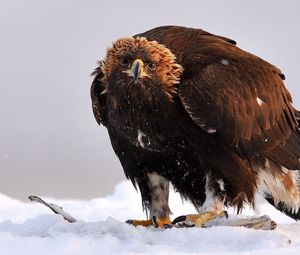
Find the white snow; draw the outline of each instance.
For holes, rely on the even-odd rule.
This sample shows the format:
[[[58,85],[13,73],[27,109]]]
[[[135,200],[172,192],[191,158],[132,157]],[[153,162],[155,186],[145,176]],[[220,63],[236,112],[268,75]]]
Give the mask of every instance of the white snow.
[[[90,255],[99,254],[269,254],[300,254],[300,224],[283,215],[266,203],[259,207],[261,214],[269,214],[278,224],[277,230],[269,231],[256,230],[239,227],[227,227],[223,226],[208,228],[169,229],[165,230],[151,228],[135,227],[125,224],[124,221],[128,219],[141,219],[145,217],[142,211],[139,196],[129,182],[122,182],[116,188],[113,194],[104,198],[93,199],[88,201],[60,200],[45,197],[45,200],[61,206],[69,213],[79,221],[75,223],[67,223],[61,216],[55,215],[47,208],[39,204],[21,202],[0,194],[0,255],[13,254],[37,254],[41,255],[52,254],[65,254],[79,255],[86,254]],[[196,212],[188,202],[183,204],[178,194],[171,192],[170,205],[175,217],[183,214]],[[254,214],[251,210],[247,209],[242,213],[247,215]]]

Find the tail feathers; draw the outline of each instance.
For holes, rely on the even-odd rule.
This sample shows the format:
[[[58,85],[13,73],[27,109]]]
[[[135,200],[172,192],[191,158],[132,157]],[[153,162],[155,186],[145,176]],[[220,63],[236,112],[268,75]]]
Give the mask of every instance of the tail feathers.
[[[300,220],[300,209],[299,207],[298,211],[294,211],[290,209],[288,209],[284,203],[284,202],[275,203],[274,199],[271,195],[267,194],[266,193],[265,198],[266,200],[278,210],[290,217],[296,220]]]
[[[296,220],[300,220],[300,208],[299,203],[295,202],[294,206],[291,206],[291,202],[287,207],[287,200],[284,196],[280,196],[276,199],[271,195],[269,190],[270,193],[263,193],[266,200],[278,210],[290,217]],[[298,122],[298,129],[291,135],[289,143],[289,152],[285,155],[293,156],[295,161],[299,162],[299,154],[300,150],[298,149],[300,145],[299,137],[300,131],[300,111],[296,111],[296,118]],[[289,182],[284,183],[285,189],[283,190],[288,191],[286,190],[289,186],[295,188],[293,193],[293,189],[289,190],[288,197],[292,200],[292,196],[300,197],[300,171],[289,171],[289,175],[292,180],[293,185],[288,185]],[[299,170],[299,166],[293,169],[295,169]],[[289,157],[289,162],[293,161]],[[280,201],[280,198],[286,202]],[[276,182],[277,185],[280,182]],[[295,174],[290,174],[293,172]],[[276,195],[276,192],[273,194]],[[290,168],[288,169],[292,169],[294,168]],[[265,182],[268,180],[264,180]]]

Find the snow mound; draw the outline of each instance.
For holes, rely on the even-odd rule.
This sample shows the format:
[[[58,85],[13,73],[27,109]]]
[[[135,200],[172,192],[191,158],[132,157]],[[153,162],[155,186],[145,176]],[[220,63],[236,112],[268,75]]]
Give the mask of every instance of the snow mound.
[[[13,254],[61,254],[90,254],[211,254],[281,254],[285,253],[298,255],[300,250],[300,224],[296,223],[266,204],[262,205],[261,210],[262,214],[268,214],[279,223],[278,228],[272,231],[256,230],[238,227],[228,227],[224,226],[208,228],[202,228],[168,229],[164,230],[152,228],[134,227],[123,222],[129,218],[143,219],[145,216],[142,210],[139,196],[129,182],[122,182],[116,188],[113,194],[104,198],[93,199],[88,201],[62,200],[47,198],[46,200],[62,206],[66,211],[79,220],[73,224],[66,222],[60,215],[55,215],[45,207],[39,204],[24,203],[0,194],[0,255]],[[175,216],[194,212],[193,208],[188,202],[183,204],[179,196],[171,192],[170,205]],[[245,214],[254,214],[250,210],[246,210]]]

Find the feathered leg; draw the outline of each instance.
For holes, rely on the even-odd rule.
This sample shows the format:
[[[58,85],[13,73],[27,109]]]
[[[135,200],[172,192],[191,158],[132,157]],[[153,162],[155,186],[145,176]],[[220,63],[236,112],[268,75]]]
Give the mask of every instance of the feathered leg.
[[[256,229],[271,230],[276,228],[276,223],[270,219],[271,218],[265,215],[258,217],[228,217],[227,211],[224,211],[224,206],[225,196],[222,196],[222,189],[224,192],[224,184],[221,180],[215,181],[207,174],[206,181],[206,187],[205,194],[206,192],[206,197],[205,201],[199,211],[199,214],[193,214],[177,217],[171,224],[180,227],[200,227],[223,226],[241,226]],[[227,220],[223,220],[224,216],[225,216]]]
[[[157,227],[169,227],[171,222],[170,219],[170,211],[168,203],[169,193],[169,181],[163,177],[154,172],[148,174],[148,182],[150,202],[149,208],[150,214],[150,220],[130,220],[126,221],[126,222],[135,226],[149,226],[153,225]]]
[[[216,218],[221,217],[227,216],[227,212],[224,209],[224,205],[225,197],[221,195],[217,195],[214,187],[215,183],[209,173],[206,177],[205,192],[206,197],[205,201],[201,207],[198,214],[193,214],[182,216],[177,217],[172,223],[174,225],[180,223],[179,225],[187,226],[191,226],[202,227],[208,222]],[[222,189],[224,185],[221,181],[218,189]]]

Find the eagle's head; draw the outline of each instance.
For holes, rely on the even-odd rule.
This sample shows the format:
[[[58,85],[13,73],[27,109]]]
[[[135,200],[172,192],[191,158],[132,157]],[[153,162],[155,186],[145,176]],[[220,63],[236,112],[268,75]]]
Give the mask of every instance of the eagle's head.
[[[150,89],[155,86],[160,86],[169,97],[172,98],[173,94],[176,93],[176,84],[178,83],[183,70],[182,66],[176,63],[176,57],[169,49],[155,41],[149,41],[143,37],[135,38],[131,37],[120,39],[113,43],[112,47],[107,49],[107,53],[101,68],[108,86],[138,86]]]

